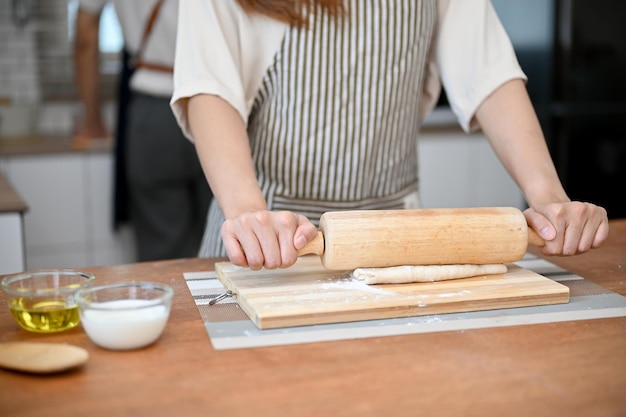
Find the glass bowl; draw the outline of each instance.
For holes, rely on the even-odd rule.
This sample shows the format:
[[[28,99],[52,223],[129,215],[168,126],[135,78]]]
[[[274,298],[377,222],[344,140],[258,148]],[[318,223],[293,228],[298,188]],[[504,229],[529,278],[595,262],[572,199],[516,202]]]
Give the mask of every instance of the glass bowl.
[[[41,333],[52,333],[70,329],[78,325],[80,321],[79,314],[75,300],[75,292],[95,279],[93,274],[71,270],[40,270],[33,272],[26,272],[5,277],[0,284],[5,295],[6,301],[13,317],[22,328],[29,331]]]
[[[161,335],[164,329],[170,313],[172,299],[174,292],[172,288],[164,284],[145,282],[127,282],[107,285],[85,287],[77,292],[76,297],[82,326],[92,342],[101,347],[113,350],[127,350],[145,347],[155,342]]]

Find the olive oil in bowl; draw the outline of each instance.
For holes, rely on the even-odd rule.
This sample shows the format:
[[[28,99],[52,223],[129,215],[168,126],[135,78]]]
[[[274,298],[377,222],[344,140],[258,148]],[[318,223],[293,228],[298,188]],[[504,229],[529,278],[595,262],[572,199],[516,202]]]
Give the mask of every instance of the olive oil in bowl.
[[[91,283],[96,278],[93,274],[71,270],[40,270],[35,272],[26,272],[6,277],[0,282],[0,286],[5,294],[6,302],[13,317],[20,327],[28,331],[40,333],[51,333],[63,331],[77,326],[81,320],[74,297],[75,293],[81,288]]]
[[[39,301],[31,302],[24,298],[17,298],[12,301],[9,307],[10,311],[17,322],[23,329],[34,332],[45,333],[57,332],[69,329],[78,325],[80,321],[78,310],[76,305],[69,306],[62,300]]]

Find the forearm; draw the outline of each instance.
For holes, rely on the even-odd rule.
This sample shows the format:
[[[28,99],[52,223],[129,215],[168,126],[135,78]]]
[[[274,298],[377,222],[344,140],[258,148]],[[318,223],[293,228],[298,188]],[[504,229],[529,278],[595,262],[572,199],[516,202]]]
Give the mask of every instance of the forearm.
[[[559,179],[544,138],[541,128],[522,80],[513,80],[503,85],[485,100],[476,113],[476,117],[481,127],[501,161],[523,192],[530,206],[558,202],[568,202],[568,198]]]
[[[197,95],[189,99],[187,104],[190,129],[194,139],[199,158],[208,181],[215,196],[227,219],[235,217],[246,212],[262,210],[267,210],[267,204],[261,192],[252,160],[248,136],[245,126],[237,112],[225,101],[219,97],[211,95]]]
[[[99,64],[99,39],[98,35],[99,27],[99,15],[95,15],[79,10],[76,22],[76,38],[74,48],[74,59],[75,73],[78,90],[79,98],[83,106],[84,116],[84,122],[88,129],[96,129],[102,126],[99,87],[100,83]]]

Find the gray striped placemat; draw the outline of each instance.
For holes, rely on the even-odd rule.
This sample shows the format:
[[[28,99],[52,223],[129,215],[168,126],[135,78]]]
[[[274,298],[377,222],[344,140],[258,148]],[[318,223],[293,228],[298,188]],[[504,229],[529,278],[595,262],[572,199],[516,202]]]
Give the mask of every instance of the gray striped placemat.
[[[250,320],[232,297],[225,298],[212,305],[208,302],[226,291],[214,271],[186,272],[184,277],[202,317],[211,342],[215,349],[231,349],[293,344],[422,333],[557,322],[626,316],[626,297],[620,295],[533,255],[528,254],[516,265],[540,274],[570,287],[570,303],[563,304],[424,316],[317,325],[261,330]]]

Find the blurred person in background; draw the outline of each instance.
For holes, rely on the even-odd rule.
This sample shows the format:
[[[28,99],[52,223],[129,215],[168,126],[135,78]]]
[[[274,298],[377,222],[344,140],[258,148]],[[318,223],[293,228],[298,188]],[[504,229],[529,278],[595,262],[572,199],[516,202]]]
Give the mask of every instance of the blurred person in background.
[[[113,3],[124,37],[123,66],[120,76],[116,134],[114,224],[116,228],[123,222],[130,221],[135,234],[137,257],[139,261],[146,261],[197,256],[205,224],[206,215],[212,194],[203,173],[193,144],[184,138],[169,107],[169,101],[173,91],[173,66],[176,39],[178,8],[178,0],[79,0],[76,28],[75,53],[75,73],[84,116],[76,136],[83,142],[108,137],[109,133],[103,121],[99,91],[99,24],[102,11],[107,2]]]

